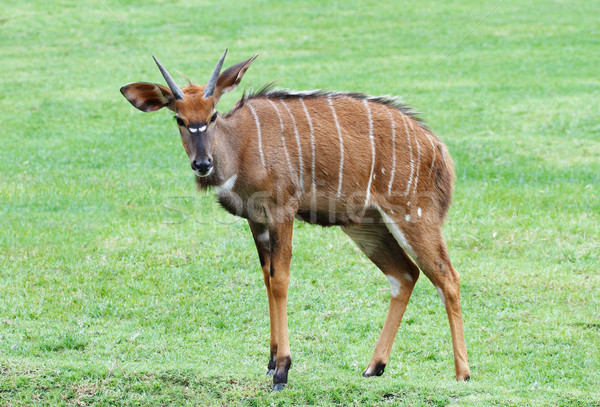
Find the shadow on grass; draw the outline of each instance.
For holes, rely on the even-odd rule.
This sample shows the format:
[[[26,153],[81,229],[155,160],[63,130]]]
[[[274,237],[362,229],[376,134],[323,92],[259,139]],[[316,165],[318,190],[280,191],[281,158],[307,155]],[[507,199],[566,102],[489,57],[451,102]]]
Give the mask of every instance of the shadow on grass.
[[[84,350],[88,344],[88,340],[79,335],[70,333],[67,333],[63,336],[59,337],[54,340],[48,341],[39,345],[39,348],[44,351],[51,352],[58,352],[64,350]]]
[[[407,386],[403,389],[391,388],[376,380],[346,381],[342,379],[324,382],[303,377],[292,383],[282,392],[271,392],[271,377],[255,375],[247,378],[220,376],[200,376],[193,370],[139,371],[121,371],[105,370],[101,372],[65,367],[57,369],[37,368],[24,369],[20,366],[2,364],[2,384],[0,388],[0,399],[18,405],[22,403],[40,405],[93,405],[106,403],[125,406],[130,405],[239,405],[256,406],[269,405],[394,405],[403,404],[443,406],[452,401],[444,393]]]
[[[571,326],[587,329],[594,330],[600,330],[600,323],[591,323],[580,322],[576,323],[572,323]]]

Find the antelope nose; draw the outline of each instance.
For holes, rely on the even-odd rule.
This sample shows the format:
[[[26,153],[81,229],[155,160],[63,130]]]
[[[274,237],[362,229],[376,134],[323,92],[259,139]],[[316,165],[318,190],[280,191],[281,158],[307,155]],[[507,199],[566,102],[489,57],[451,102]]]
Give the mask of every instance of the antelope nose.
[[[200,174],[198,175],[204,176],[208,175],[212,168],[212,159],[208,158],[204,159],[203,159],[192,161],[191,165],[192,169],[196,172]]]

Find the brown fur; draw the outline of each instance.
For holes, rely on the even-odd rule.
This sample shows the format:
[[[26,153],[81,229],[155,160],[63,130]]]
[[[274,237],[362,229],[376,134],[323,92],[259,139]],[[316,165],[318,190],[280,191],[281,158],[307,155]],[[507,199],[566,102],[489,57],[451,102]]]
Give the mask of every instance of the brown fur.
[[[255,57],[230,67],[219,76],[213,97],[204,98],[204,86],[193,85],[183,89],[184,100],[174,100],[170,90],[159,85],[140,83],[125,85],[121,91],[139,110],[152,111],[164,106],[176,112],[183,143],[193,168],[197,160],[210,160],[211,170],[195,177],[199,188],[215,187],[219,201],[226,210],[248,220],[257,248],[269,299],[271,331],[269,373],[274,374],[274,389],[279,390],[285,385],[291,361],[287,328],[287,297],[294,217],[321,225],[339,225],[390,280],[392,291],[388,315],[370,363],[363,376],[381,375],[389,358],[391,347],[420,269],[437,287],[448,315],[453,342],[456,376],[459,381],[469,379],[469,371],[461,317],[459,276],[450,262],[441,229],[450,204],[454,177],[453,164],[445,146],[410,109],[391,98],[352,93],[278,91],[268,87],[256,93],[242,97],[231,112],[212,121],[215,106],[222,94],[234,90]]]
[[[360,219],[365,207],[364,203],[372,162],[371,146],[368,134],[368,120],[363,101],[368,101],[371,111],[376,154],[374,171],[375,177],[371,186],[372,201],[380,205],[403,208],[402,213],[409,213],[411,209],[406,204],[412,200],[432,199],[430,204],[423,203],[422,211],[431,206],[438,221],[443,220],[448,209],[452,193],[453,166],[445,147],[428,129],[410,113],[381,99],[370,99],[366,95],[317,93],[305,98],[290,93],[263,93],[243,98],[223,120],[245,122],[234,137],[248,146],[243,151],[244,159],[239,161],[238,173],[255,173],[258,179],[269,178],[280,190],[287,191],[285,199],[297,201],[300,217],[310,222],[310,212],[316,213],[318,224],[344,224]],[[338,209],[330,223],[318,213],[331,213],[330,206],[336,200],[339,163],[341,159],[340,144],[328,100],[329,96],[336,111],[343,139],[344,161],[341,199],[333,205]],[[300,102],[301,97],[305,102],[313,127],[315,142],[315,175],[318,197],[317,202],[311,201],[312,151],[309,135],[310,131],[308,120]],[[407,137],[411,140],[413,152],[413,166],[417,165],[417,142],[421,155],[418,168],[413,168],[413,179],[419,171],[417,189],[404,196],[411,171]],[[396,167],[391,196],[387,194],[392,168],[392,144],[389,113],[393,116],[396,129]],[[261,168],[256,126],[247,106],[253,105],[260,122],[262,147],[267,167]],[[300,187],[300,154],[302,159],[304,191]],[[281,126],[274,103],[283,122],[285,147],[281,139]],[[300,150],[297,145],[294,124],[300,136]],[[405,128],[412,124],[413,133],[407,135]],[[211,185],[205,180],[200,180],[200,187]],[[437,149],[434,163],[433,148]]]

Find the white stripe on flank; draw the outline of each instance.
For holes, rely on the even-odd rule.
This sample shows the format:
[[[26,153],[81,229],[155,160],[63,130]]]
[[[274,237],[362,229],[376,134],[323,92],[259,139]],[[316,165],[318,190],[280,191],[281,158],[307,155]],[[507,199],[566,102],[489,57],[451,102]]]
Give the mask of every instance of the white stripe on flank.
[[[369,204],[371,192],[371,187],[374,176],[375,160],[375,144],[373,132],[373,124],[371,112],[368,101],[363,99],[363,103],[366,107],[369,124],[369,138],[371,143],[372,155],[372,162],[370,174],[366,194],[365,207]]]
[[[299,99],[301,103],[307,119],[309,127],[310,133],[310,137],[312,157],[312,161],[311,165],[312,165],[311,171],[312,175],[312,184],[311,189],[314,199],[316,199],[316,190],[315,167],[315,149],[314,130],[310,116],[303,99],[300,97]]]
[[[340,127],[336,113],[332,102],[331,95],[328,95],[327,99],[333,115],[334,120],[337,130],[340,143],[340,159],[339,178],[339,182],[337,192],[337,199],[339,199],[341,195],[341,191],[343,178],[344,154],[344,147],[342,135]]]
[[[262,146],[261,129],[259,119],[253,106],[248,102],[245,104],[249,107],[252,114],[255,120],[256,125],[257,129],[258,139],[258,147],[262,165],[266,168],[266,165]]]
[[[415,132],[414,133],[413,121],[414,120],[410,119],[409,120],[411,131],[414,136],[415,142],[417,146],[417,166],[413,189],[413,195],[416,191],[419,177],[420,170],[421,152],[421,147],[419,143],[418,138]]]
[[[411,140],[410,133],[406,124],[406,120],[403,113],[400,113],[400,116],[404,125],[405,133],[407,136],[408,145],[409,149],[410,161],[410,168],[411,168],[409,180],[408,179],[406,190],[403,195],[406,196],[409,194],[413,178],[414,172],[414,167],[413,152]]]
[[[432,162],[430,168],[428,175],[428,179],[430,177],[435,164],[436,152],[436,147],[434,142],[432,138],[428,132],[426,131],[424,131],[424,133],[429,140],[432,146],[433,154]]]
[[[282,98],[281,102],[288,112],[292,120],[295,135],[297,143],[299,160],[299,186],[301,191],[304,191],[304,178],[303,161],[301,147],[300,138],[297,127],[296,123],[295,118],[292,113],[288,106]]]
[[[374,205],[374,208],[378,210],[382,217],[385,224],[389,231],[394,237],[397,242],[400,246],[413,260],[417,260],[416,254],[409,243],[402,231],[394,220],[382,209],[378,205]]]
[[[275,104],[270,100],[266,99],[272,106],[275,110],[279,120],[281,132],[281,139],[283,146],[285,156],[288,163],[289,168],[291,177],[293,180],[294,176],[294,173],[290,157],[287,148],[285,141],[284,134],[284,124],[279,110]]]
[[[388,108],[387,111],[391,123],[392,137],[392,170],[390,179],[388,187],[388,196],[392,195],[391,194],[391,189],[393,184],[396,166],[396,140],[395,122],[392,114],[392,110]],[[382,170],[383,173],[383,167]]]

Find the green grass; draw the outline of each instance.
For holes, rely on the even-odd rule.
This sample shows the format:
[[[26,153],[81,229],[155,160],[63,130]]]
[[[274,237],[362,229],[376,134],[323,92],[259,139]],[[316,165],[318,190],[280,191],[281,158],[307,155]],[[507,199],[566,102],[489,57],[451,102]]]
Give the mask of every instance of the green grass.
[[[359,376],[369,360],[385,315],[390,290],[384,277],[339,230],[296,224],[289,307],[290,335],[293,363],[287,390],[273,395],[265,370],[268,353],[267,303],[257,257],[247,225],[220,210],[210,195],[198,194],[171,114],[161,112],[147,116],[133,109],[119,93],[119,86],[131,81],[163,81],[149,56],[97,1],[5,1],[0,6],[0,142],[0,406],[58,405],[600,405],[600,225],[600,31],[597,1],[506,1],[473,32],[447,60],[445,56],[498,4],[494,1],[350,2],[127,1],[106,0],[106,4],[169,68],[205,82],[223,48],[229,47],[229,65],[261,52],[242,82],[251,89],[280,78],[280,86],[298,89],[323,88],[405,96],[449,147],[457,167],[456,193],[445,230],[454,264],[462,276],[462,300],[472,379],[469,383],[455,383],[448,321],[431,284],[423,277],[416,286],[384,376],[367,380]],[[223,98],[219,110],[226,111],[241,94],[241,89]]]

